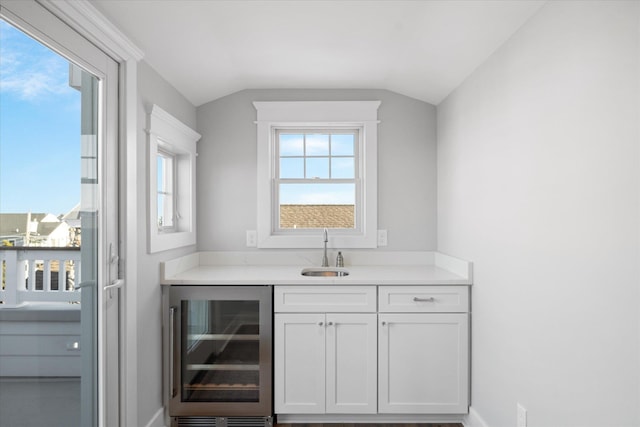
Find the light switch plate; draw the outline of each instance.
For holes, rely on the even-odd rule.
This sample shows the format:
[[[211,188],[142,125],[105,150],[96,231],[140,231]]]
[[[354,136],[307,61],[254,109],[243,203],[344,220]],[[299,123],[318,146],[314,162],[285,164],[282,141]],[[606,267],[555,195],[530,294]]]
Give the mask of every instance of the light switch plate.
[[[387,230],[378,230],[378,235],[377,242],[378,246],[387,246],[388,242],[387,237]]]
[[[257,245],[257,231],[255,230],[247,230],[246,233],[246,246],[249,247],[256,247]]]

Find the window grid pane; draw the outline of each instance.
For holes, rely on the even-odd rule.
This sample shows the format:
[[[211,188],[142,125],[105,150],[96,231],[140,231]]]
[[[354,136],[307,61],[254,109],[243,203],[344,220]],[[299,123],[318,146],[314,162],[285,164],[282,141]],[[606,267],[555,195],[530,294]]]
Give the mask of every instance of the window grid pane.
[[[159,151],[157,158],[157,186],[158,190],[157,201],[157,224],[159,229],[170,229],[174,227],[175,210],[174,187],[175,189],[174,170],[175,164],[173,155],[163,151]]]
[[[281,157],[280,162],[280,174],[281,178],[286,179],[303,179],[305,174],[305,166],[303,157]]]
[[[279,140],[279,151],[281,156],[304,156],[304,135],[300,134],[281,134]]]
[[[326,179],[330,178],[329,158],[327,157],[310,158],[308,157],[305,162],[306,168],[305,173],[307,179]]]
[[[354,157],[331,157],[331,174],[334,179],[354,179],[355,168],[354,161]]]
[[[355,134],[332,134],[331,137],[331,152],[332,156],[354,156],[355,140]]]
[[[305,156],[329,156],[329,134],[310,133],[312,134],[305,134]]]

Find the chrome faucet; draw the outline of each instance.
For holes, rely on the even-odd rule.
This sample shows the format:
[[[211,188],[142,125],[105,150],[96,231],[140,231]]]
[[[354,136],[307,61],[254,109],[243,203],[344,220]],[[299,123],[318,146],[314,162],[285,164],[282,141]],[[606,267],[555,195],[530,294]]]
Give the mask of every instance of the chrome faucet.
[[[324,228],[324,252],[322,260],[322,267],[327,267],[329,266],[327,254],[328,233],[328,232],[327,228]]]

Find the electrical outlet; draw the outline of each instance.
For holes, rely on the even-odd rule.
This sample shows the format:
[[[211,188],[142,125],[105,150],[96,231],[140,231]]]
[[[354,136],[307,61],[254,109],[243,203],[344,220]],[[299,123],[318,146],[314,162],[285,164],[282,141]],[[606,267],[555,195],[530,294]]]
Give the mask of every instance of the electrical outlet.
[[[377,242],[378,246],[387,246],[387,230],[378,230],[378,235]]]
[[[256,247],[257,245],[257,231],[255,230],[247,230],[246,233],[246,246],[249,247]]]
[[[517,403],[517,427],[527,427],[527,410],[519,403]]]

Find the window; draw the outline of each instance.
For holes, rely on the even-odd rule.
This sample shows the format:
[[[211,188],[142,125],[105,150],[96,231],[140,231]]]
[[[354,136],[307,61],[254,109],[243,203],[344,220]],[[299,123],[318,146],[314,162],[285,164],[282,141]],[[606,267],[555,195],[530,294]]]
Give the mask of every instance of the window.
[[[152,253],[196,243],[195,230],[195,171],[196,143],[201,136],[155,104],[149,116],[149,217],[149,252]]]
[[[275,129],[277,157],[275,185],[275,204],[278,208],[279,214],[275,216],[276,221],[274,232],[281,233],[293,229],[331,228],[336,229],[357,229],[360,225],[355,210],[357,193],[359,195],[358,165],[357,158],[360,130],[356,129]]]
[[[358,101],[330,102],[254,102],[258,112],[258,213],[257,246],[268,248],[309,248],[321,246],[320,232],[325,228],[330,229],[330,246],[344,248],[365,248],[376,247],[377,213],[377,111],[380,101]]]
[[[176,181],[175,180],[175,157],[172,153],[159,149],[157,156],[157,224],[159,232],[170,232],[174,230],[174,222],[176,209],[175,202]]]

